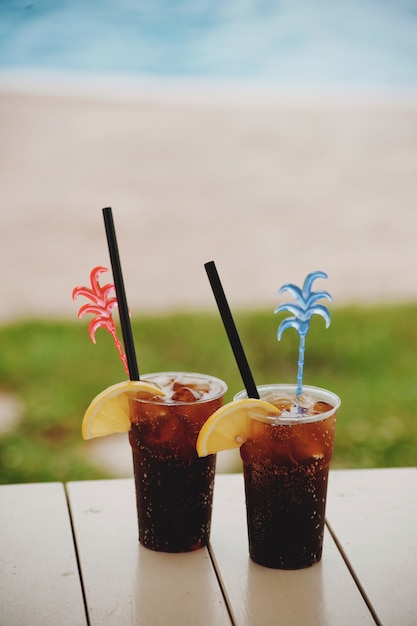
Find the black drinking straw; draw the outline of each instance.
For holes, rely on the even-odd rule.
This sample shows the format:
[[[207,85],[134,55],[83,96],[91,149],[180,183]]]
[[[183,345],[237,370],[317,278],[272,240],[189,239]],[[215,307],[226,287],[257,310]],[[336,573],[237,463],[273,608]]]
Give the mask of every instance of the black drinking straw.
[[[103,215],[114,281],[120,320],[130,380],[138,381],[140,379],[135,350],[131,325],[124,284],[113,218],[112,209],[109,207],[103,209]]]
[[[240,338],[227,301],[217,270],[214,261],[210,261],[204,265],[209,280],[230,343],[245,387],[249,398],[255,398],[259,399],[259,395]]]

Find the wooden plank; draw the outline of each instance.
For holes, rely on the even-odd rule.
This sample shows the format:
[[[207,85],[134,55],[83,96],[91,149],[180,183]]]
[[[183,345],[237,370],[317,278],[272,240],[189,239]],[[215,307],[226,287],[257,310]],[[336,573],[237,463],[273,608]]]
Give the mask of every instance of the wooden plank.
[[[328,532],[326,532],[322,561],[310,568],[294,571],[274,570],[260,566],[250,560],[248,551],[243,474],[216,476],[211,552],[223,584],[226,589],[233,619],[238,626],[252,626],[259,623],[263,626],[295,625],[306,624],[310,626],[321,625],[355,626],[375,623],[347,568],[341,555]]]
[[[207,549],[185,554],[171,554],[154,552],[139,545],[134,487],[134,482],[130,479],[69,483],[67,487],[83,576],[87,606],[91,625],[104,626],[108,624],[126,626],[143,624],[147,626],[174,625],[212,626],[217,624],[226,625],[231,623],[225,603]]]
[[[44,483],[40,484],[0,485],[0,623],[4,626],[49,626],[65,626],[86,625],[87,623],[67,503],[63,485],[58,483]]]
[[[329,484],[330,495],[327,510],[328,523],[377,615],[382,624],[397,626],[415,626],[417,622],[417,468],[397,468],[378,470],[341,470],[333,472]]]

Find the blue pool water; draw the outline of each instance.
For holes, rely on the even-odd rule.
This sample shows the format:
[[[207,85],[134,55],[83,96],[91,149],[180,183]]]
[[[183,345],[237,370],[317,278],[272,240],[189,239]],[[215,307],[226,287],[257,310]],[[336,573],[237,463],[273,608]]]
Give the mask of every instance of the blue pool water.
[[[257,78],[280,84],[307,83],[403,86],[417,86],[417,0],[35,0],[0,0],[0,69],[32,69],[64,72],[133,74],[137,76],[252,79]]]

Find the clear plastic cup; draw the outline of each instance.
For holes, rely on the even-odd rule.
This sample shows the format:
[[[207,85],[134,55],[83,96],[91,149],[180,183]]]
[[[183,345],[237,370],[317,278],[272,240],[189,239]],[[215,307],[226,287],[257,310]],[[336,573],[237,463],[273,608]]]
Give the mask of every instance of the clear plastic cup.
[[[249,439],[240,448],[244,474],[249,547],[250,556],[255,562],[271,568],[286,569],[297,569],[311,566],[320,560],[322,555],[326,500],[329,466],[333,451],[337,409],[340,405],[340,399],[330,391],[312,386],[303,386],[302,404],[310,408],[292,415],[285,409],[295,397],[296,385],[275,385],[258,386],[260,398],[285,408],[279,418],[252,419]],[[246,391],[242,391],[234,397],[240,399],[247,397]]]
[[[222,405],[227,386],[222,380],[208,375],[182,372],[166,372],[146,375],[141,379],[161,387],[167,395],[144,399],[139,398],[131,400],[130,408],[132,425],[129,434],[133,457],[140,544],[157,551],[182,552],[195,550],[209,544],[216,455],[199,458],[196,451],[196,441],[200,428],[212,413]]]

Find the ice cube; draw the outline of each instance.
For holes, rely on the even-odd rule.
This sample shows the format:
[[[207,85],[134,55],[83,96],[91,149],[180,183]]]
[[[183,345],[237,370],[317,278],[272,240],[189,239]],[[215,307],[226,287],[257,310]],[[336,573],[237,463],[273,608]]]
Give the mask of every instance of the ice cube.
[[[283,394],[277,396],[275,392],[271,392],[262,395],[262,400],[266,401],[272,404],[282,411],[286,411],[290,412],[293,405],[293,401],[289,395]]]
[[[211,387],[210,381],[203,380],[198,378],[193,379],[188,377],[185,382],[179,377],[173,382],[173,386],[174,392],[182,388],[186,388],[195,390],[199,392],[203,395],[204,393],[208,393],[210,391]]]
[[[182,402],[186,402],[190,403],[195,402],[202,398],[204,395],[197,390],[189,387],[181,386],[183,387],[177,387],[172,395],[172,400]]]
[[[329,404],[323,401],[317,401],[314,405],[313,409],[313,413],[315,414],[319,414],[324,413],[333,409],[333,407]]]

